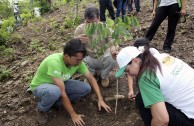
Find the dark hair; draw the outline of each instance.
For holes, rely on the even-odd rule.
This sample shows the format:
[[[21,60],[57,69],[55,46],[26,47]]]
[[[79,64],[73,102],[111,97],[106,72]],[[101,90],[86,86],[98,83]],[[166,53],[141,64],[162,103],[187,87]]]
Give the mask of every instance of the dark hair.
[[[148,39],[144,38],[139,38],[135,40],[134,45],[134,46],[138,48],[140,46],[142,46],[149,47],[149,43],[150,41]]]
[[[88,20],[95,18],[95,17],[99,18],[99,10],[97,8],[93,7],[89,7],[85,10],[84,17],[86,19],[90,19]]]
[[[80,39],[74,38],[75,39],[71,39],[69,42],[68,41],[64,47],[63,52],[63,54],[66,54],[70,56],[70,57],[73,56],[77,56],[75,55],[79,52],[83,53],[83,56],[84,58],[87,54],[87,52],[85,48],[84,44],[82,44]]]
[[[138,56],[138,57],[142,59],[142,64],[140,68],[140,71],[139,72],[137,81],[139,80],[144,71],[147,71],[147,74],[149,74],[151,78],[151,74],[154,73],[156,76],[156,71],[158,67],[160,71],[162,74],[161,66],[158,60],[153,56],[149,50],[149,47],[146,48],[145,48],[144,52]]]

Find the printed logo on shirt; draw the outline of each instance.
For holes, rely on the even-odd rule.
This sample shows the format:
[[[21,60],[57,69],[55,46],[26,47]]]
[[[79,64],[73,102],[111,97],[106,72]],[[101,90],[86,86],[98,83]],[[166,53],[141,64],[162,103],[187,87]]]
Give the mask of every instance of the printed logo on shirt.
[[[183,70],[184,64],[182,62],[180,65],[176,65],[175,68],[171,73],[171,74],[175,76],[179,75],[182,70]]]
[[[59,76],[61,76],[61,72],[60,72],[56,70],[54,71],[54,75]]]
[[[62,77],[65,82],[67,80],[70,79],[71,75],[70,77],[70,74],[63,74],[63,77]]]
[[[162,63],[165,65],[171,65],[175,62],[175,58],[171,56],[166,56],[166,57],[162,59]]]

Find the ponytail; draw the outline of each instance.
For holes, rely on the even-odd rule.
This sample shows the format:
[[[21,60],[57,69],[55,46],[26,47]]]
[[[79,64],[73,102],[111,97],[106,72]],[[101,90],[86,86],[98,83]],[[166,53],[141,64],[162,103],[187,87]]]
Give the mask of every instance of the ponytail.
[[[139,55],[141,55],[140,58],[142,59],[142,63],[140,69],[137,79],[137,81],[139,80],[142,74],[143,74],[146,70],[148,75],[149,74],[151,78],[151,74],[154,73],[156,76],[157,69],[158,67],[161,73],[162,73],[160,64],[158,60],[152,55],[149,49],[150,49],[149,47],[145,47],[145,49],[143,53],[141,54]]]

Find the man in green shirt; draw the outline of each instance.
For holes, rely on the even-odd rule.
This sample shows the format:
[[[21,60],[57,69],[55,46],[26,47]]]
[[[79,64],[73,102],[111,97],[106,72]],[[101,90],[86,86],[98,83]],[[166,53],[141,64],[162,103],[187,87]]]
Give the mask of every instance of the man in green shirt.
[[[97,83],[95,79],[91,73],[89,71],[86,66],[84,62],[82,62],[83,59],[86,55],[86,50],[84,46],[79,39],[72,39],[65,45],[63,53],[59,53],[53,54],[44,59],[40,65],[30,85],[30,88],[33,93],[33,95],[39,99],[38,104],[38,109],[39,113],[43,113],[48,111],[52,106],[57,104],[61,101],[63,105],[67,111],[70,115],[74,125],[83,125],[85,124],[81,117],[84,115],[77,114],[74,110],[71,104],[71,102],[78,100],[79,98],[84,96],[90,93],[91,89],[90,85],[84,82],[79,81],[70,79],[72,75],[76,72],[84,75],[89,81],[94,90],[97,95],[98,99],[98,107],[100,111],[102,106],[107,112],[111,111],[110,107],[104,102],[100,91]],[[39,119],[37,123],[45,124],[48,120],[44,117],[43,119]]]

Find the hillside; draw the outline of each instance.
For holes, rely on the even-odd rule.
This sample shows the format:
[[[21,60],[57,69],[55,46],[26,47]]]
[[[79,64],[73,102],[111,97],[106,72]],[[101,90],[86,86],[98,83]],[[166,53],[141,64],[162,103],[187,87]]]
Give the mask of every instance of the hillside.
[[[2,72],[3,70],[8,77],[0,81],[0,122],[1,126],[37,126],[36,120],[36,101],[32,94],[25,93],[28,86],[35,73],[37,68],[42,60],[47,56],[55,52],[62,52],[62,47],[69,39],[73,37],[73,33],[76,27],[76,26],[68,28],[68,24],[64,27],[64,20],[67,17],[74,18],[74,11],[72,5],[66,5],[57,9],[42,16],[42,19],[35,22],[30,22],[16,31],[14,33],[9,40],[8,46],[12,49],[11,55],[5,54],[1,57],[1,61],[0,61]],[[143,126],[143,123],[135,108],[134,103],[126,100],[118,100],[117,115],[114,114],[115,101],[110,101],[106,102],[112,107],[112,113],[109,114],[104,111],[98,113],[96,98],[93,91],[91,95],[78,102],[73,104],[73,106],[77,112],[85,115],[84,120],[87,126],[124,126],[128,125]],[[187,0],[187,9],[190,15],[187,19],[186,23],[178,24],[172,52],[170,54],[183,60],[194,68],[194,0]],[[134,39],[144,36],[152,20],[150,13],[151,5],[149,4],[150,0],[141,1],[141,11],[137,16],[140,24],[133,32]],[[71,126],[73,125],[69,116],[65,110],[60,111],[53,109],[48,113],[49,119],[48,126]],[[167,20],[165,20],[159,28],[150,46],[156,47],[161,52],[163,52],[162,48],[163,42],[165,38],[167,26]],[[115,71],[112,71],[110,78],[111,87],[105,88],[101,87],[102,95],[106,98],[116,94],[116,80],[114,77]],[[83,20],[83,15],[84,9],[90,5],[94,5],[98,7],[98,2],[83,0],[79,6],[79,15],[81,18],[80,24]],[[127,89],[126,79],[123,77],[119,79],[119,94],[127,95],[128,87]],[[121,47],[132,45],[134,40],[121,44]],[[82,77],[77,79],[83,79]]]

